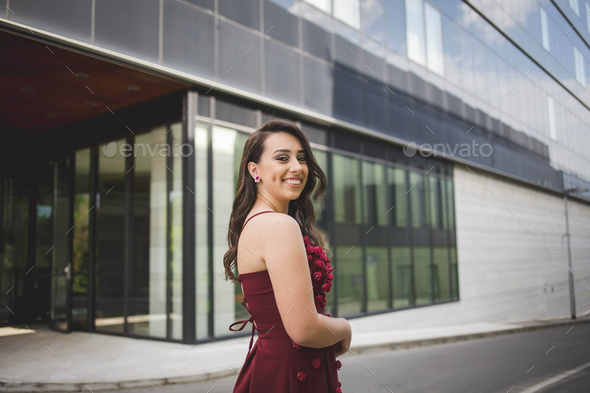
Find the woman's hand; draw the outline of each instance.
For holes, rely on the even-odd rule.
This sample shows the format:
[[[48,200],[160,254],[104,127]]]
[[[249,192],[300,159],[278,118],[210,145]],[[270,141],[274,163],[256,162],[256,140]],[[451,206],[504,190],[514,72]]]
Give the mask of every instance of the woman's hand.
[[[336,344],[335,345],[335,356],[338,357],[348,351],[351,343],[352,333],[349,323],[349,333],[346,337]]]

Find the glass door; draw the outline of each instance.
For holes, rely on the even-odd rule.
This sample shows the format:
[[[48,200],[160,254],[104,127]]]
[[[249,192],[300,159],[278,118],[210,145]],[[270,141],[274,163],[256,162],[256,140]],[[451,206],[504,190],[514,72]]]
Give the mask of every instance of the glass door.
[[[62,332],[71,332],[71,250],[72,226],[70,184],[71,162],[70,158],[65,158],[54,163],[54,189],[53,212],[53,237],[51,280],[52,290],[50,316],[50,328]]]

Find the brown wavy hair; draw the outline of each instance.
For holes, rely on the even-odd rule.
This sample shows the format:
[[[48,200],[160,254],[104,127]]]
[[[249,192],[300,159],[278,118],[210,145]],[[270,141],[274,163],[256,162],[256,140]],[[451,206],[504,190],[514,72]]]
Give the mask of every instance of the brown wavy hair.
[[[237,190],[233,205],[228,228],[228,238],[229,250],[224,254],[225,280],[230,279],[233,283],[238,279],[232,272],[237,263],[237,246],[240,233],[246,218],[257,200],[257,187],[248,169],[248,162],[259,163],[265,147],[265,141],[272,133],[285,132],[296,137],[302,145],[308,167],[308,176],[306,184],[299,197],[295,200],[290,201],[289,205],[288,214],[298,222],[303,236],[307,236],[314,245],[323,246],[325,243],[324,236],[315,226],[316,217],[311,195],[317,183],[318,186],[313,195],[313,200],[321,200],[325,192],[327,184],[327,178],[315,158],[307,138],[298,126],[288,120],[276,119],[267,122],[249,136],[245,143],[239,170],[237,182]]]

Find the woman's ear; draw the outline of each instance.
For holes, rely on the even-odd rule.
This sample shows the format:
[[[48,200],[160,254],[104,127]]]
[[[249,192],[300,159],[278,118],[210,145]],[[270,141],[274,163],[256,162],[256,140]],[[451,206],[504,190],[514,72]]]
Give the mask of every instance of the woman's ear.
[[[250,162],[249,164],[248,162],[248,169],[253,179],[256,179],[257,176],[259,176],[256,164],[254,162]]]

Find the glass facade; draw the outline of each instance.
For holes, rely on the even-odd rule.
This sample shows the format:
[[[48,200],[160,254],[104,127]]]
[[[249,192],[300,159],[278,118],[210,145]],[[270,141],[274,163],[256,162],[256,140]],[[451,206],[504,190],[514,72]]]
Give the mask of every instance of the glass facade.
[[[549,2],[492,0],[487,2],[451,0],[323,0],[169,1],[144,13],[154,21],[162,11],[161,65],[179,70],[289,106],[288,116],[299,122],[311,141],[317,159],[330,181],[324,202],[316,202],[317,224],[326,235],[335,273],[334,287],[325,310],[334,316],[355,317],[459,299],[453,170],[450,160],[404,155],[400,140],[431,144],[490,143],[495,151],[491,158],[472,155],[461,158],[556,189],[561,186],[558,168],[590,178],[590,120],[586,73],[590,24],[581,11],[590,9],[588,2],[563,0]],[[227,226],[236,189],[237,172],[247,135],[280,111],[244,95],[239,98],[200,86],[185,93],[195,99],[195,109],[171,120],[165,116],[133,133],[100,130],[91,142],[75,144],[67,156],[53,162],[52,184],[39,184],[35,218],[27,187],[13,179],[0,179],[1,220],[0,255],[3,262],[0,280],[2,305],[12,305],[22,285],[9,278],[33,265],[50,270],[53,282],[52,319],[62,322],[71,308],[74,329],[192,343],[233,336],[226,328],[234,321],[247,318],[239,284],[226,285],[222,261],[227,248]],[[113,33],[97,26],[95,45],[123,51],[153,63],[161,50],[127,34],[113,34],[123,28],[115,20]],[[169,26],[180,12],[201,41],[184,45],[174,35],[187,32]],[[336,119],[329,128],[312,123],[313,113]],[[30,223],[37,223],[35,246],[27,248]],[[104,3],[96,13],[97,22],[112,13]],[[175,144],[186,144],[193,153],[183,157]],[[67,301],[69,274],[71,278],[71,305]],[[303,120],[298,108],[312,112]],[[15,318],[4,310],[3,321]]]
[[[382,145],[340,134],[336,139],[329,136],[336,132],[305,124],[301,126],[312,143],[314,154],[328,178],[329,184],[324,200],[315,203],[317,224],[328,240],[327,248],[333,253],[331,260],[336,271],[333,294],[328,300],[326,311],[332,315],[352,317],[459,299],[455,239],[452,171],[449,165],[435,159],[427,159],[418,167],[409,166],[399,147]],[[241,305],[243,291],[238,280],[232,287],[225,282],[222,260],[227,248],[227,226],[236,190],[238,171],[244,144],[248,136],[259,124],[273,118],[262,110],[200,94],[197,105],[205,109],[195,116],[195,178],[196,276],[195,283],[196,307],[195,312],[196,340],[204,342],[214,337],[235,337],[227,332],[227,326],[237,320],[248,318],[247,310]],[[260,119],[251,127],[250,118]]]
[[[81,5],[79,10],[97,27],[94,35],[89,36],[62,18],[56,21],[46,20],[27,2],[15,4],[14,15],[8,13],[7,18],[33,25],[58,34],[72,34],[92,44],[206,79],[211,83],[239,89],[246,95],[252,94],[382,133],[409,142],[462,144],[469,129],[468,142],[489,143],[497,154],[485,159],[471,155],[464,159],[550,187],[559,187],[559,169],[590,180],[590,148],[584,136],[590,131],[590,95],[586,80],[590,57],[587,4],[585,0],[526,1],[414,0],[230,0],[219,2],[208,0],[166,0],[161,6],[156,2],[143,2],[131,25],[125,18],[109,18],[116,10],[113,4],[102,4],[92,13]],[[556,136],[551,138],[547,100],[550,95],[554,102]],[[156,30],[148,28],[158,19],[162,20],[160,40]],[[110,29],[103,26],[108,17]],[[199,37],[191,42],[185,37]],[[130,26],[142,27],[135,32]]]

